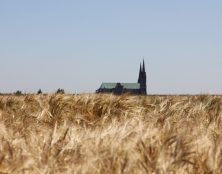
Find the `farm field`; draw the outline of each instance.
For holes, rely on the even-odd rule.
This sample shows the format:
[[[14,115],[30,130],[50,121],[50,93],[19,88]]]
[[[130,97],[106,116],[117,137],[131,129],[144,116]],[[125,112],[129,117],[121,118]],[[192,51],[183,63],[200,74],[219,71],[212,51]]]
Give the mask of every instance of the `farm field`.
[[[0,174],[14,173],[23,174],[29,173],[38,174],[83,173],[120,174],[129,173],[136,174],[151,173],[160,174],[189,174],[222,174],[222,96],[201,95],[197,96],[129,96],[125,95],[121,96],[88,94],[81,95],[24,95],[18,96],[12,95],[0,96]]]

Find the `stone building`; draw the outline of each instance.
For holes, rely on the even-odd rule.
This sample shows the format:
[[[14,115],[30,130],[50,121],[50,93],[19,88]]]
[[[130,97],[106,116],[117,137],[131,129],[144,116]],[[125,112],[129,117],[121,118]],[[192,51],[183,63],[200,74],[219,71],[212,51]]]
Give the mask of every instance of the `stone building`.
[[[143,65],[140,64],[140,67],[138,81],[137,83],[119,83],[121,82],[115,83],[102,83],[99,89],[95,91],[97,92],[95,93],[113,93],[119,95],[125,93],[141,95],[146,95],[147,93],[146,77],[145,64],[144,59],[143,61]]]

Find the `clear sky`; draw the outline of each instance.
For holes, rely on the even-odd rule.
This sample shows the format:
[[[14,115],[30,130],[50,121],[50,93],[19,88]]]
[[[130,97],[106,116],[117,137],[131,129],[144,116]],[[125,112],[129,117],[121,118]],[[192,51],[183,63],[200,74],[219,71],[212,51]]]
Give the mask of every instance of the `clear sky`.
[[[60,87],[71,93],[94,92],[102,82],[136,82],[138,77],[139,65],[144,56],[146,64],[148,93],[155,94],[189,94],[211,93],[222,94],[222,0],[117,0],[17,0],[0,0],[0,92],[13,92],[17,90],[28,92],[35,92],[40,88],[45,92],[54,92]]]

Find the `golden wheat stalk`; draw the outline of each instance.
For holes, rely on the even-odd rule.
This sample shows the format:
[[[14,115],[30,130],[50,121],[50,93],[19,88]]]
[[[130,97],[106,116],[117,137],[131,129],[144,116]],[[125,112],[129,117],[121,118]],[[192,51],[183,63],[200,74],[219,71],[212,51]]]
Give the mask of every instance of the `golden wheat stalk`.
[[[0,173],[47,173],[116,173],[120,174],[127,173],[155,173],[159,174],[176,173],[184,174],[189,173],[199,174],[204,173],[222,173],[222,133],[221,129],[222,113],[221,109],[222,103],[222,97],[205,95],[195,96],[133,96],[123,95],[123,96],[87,94],[83,95],[48,95],[0,96]]]

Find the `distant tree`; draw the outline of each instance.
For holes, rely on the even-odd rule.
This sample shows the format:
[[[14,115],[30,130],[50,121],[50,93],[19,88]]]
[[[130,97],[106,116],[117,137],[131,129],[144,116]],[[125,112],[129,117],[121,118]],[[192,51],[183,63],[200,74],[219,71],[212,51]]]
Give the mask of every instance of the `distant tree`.
[[[42,94],[42,90],[40,88],[37,93],[38,94]]]
[[[18,95],[22,95],[22,91],[18,90],[15,92],[15,95],[20,96]]]
[[[61,89],[59,88],[56,93],[57,94],[64,94],[65,93],[64,89]]]

